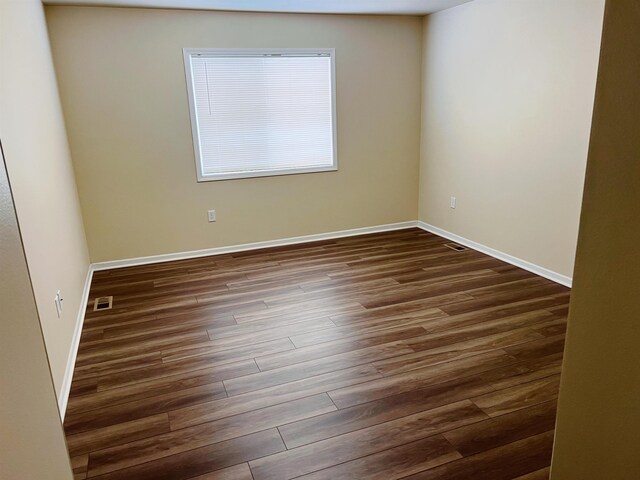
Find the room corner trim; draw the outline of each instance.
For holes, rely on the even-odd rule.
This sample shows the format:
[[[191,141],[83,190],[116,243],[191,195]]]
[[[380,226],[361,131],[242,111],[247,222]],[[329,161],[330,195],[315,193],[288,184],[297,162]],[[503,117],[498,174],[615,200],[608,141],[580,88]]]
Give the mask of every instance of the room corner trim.
[[[418,220],[417,225],[421,229],[448,239],[508,263],[565,286],[571,288],[572,284],[572,278],[565,276],[553,271],[513,256],[492,248],[431,225]]]
[[[64,421],[68,401],[70,393],[76,360],[81,336],[85,317],[91,284],[94,270],[92,265],[90,265],[86,277],[76,321],[76,323],[67,362],[64,378],[58,398],[58,403],[61,420]]]
[[[257,242],[244,244],[191,251],[134,258],[94,263],[92,267],[93,271],[107,270],[109,269],[158,263],[231,253],[274,247],[305,243],[375,233],[413,228],[417,226],[416,220],[398,223],[367,227],[309,235]]]

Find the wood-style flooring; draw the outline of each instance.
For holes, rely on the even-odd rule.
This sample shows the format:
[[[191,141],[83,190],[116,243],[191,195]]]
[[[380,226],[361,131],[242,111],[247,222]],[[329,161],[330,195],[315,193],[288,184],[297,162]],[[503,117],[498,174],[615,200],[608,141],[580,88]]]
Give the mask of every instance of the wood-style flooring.
[[[204,480],[351,479],[536,480],[548,478],[569,294],[569,289],[472,250],[458,252],[446,247],[447,240],[415,229],[99,272],[94,277],[64,426],[76,478],[140,480]],[[107,295],[115,297],[111,311],[93,312],[93,299]]]

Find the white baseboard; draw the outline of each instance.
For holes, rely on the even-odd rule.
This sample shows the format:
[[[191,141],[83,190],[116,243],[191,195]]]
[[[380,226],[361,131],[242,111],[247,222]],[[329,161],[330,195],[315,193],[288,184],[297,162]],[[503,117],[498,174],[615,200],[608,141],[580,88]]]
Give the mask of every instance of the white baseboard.
[[[572,278],[566,276],[505,253],[484,245],[465,238],[434,226],[418,220],[417,227],[434,234],[440,236],[488,255],[533,273],[565,286],[571,288],[572,284]]]
[[[95,271],[165,262],[260,249],[319,241],[375,233],[413,228],[417,227],[496,258],[568,287],[572,286],[572,279],[568,277],[457,235],[421,221],[408,221],[397,223],[368,227],[266,241],[192,251],[158,255],[95,263],[90,266],[85,283],[70,352],[68,358],[66,371],[58,401],[61,418],[64,419],[68,399],[88,300],[92,277]]]
[[[70,392],[77,355],[87,306],[93,273],[92,265],[90,265],[87,274],[82,294],[70,351],[68,357],[64,378],[58,398],[58,403],[61,420],[64,421],[67,404]]]
[[[258,249],[319,241],[375,233],[413,228],[417,226],[416,220],[405,222],[353,229],[273,240],[199,250],[134,258],[113,261],[99,262],[92,265],[94,271],[158,263],[231,253],[254,250]]]
[[[399,230],[417,227],[429,232],[456,242],[531,272],[568,287],[572,286],[572,278],[566,276],[468,239],[421,221],[408,221],[398,223],[367,227],[273,240],[191,251],[132,258],[112,261],[98,262],[91,265],[91,273],[102,270],[159,263],[217,255],[274,247],[313,242],[381,232]]]

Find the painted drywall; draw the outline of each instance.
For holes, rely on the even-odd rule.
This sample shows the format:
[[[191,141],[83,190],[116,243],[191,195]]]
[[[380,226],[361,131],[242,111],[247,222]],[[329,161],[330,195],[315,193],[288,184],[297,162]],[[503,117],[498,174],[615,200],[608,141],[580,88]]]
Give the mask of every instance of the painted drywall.
[[[634,480],[640,478],[640,458],[637,453],[640,442],[640,249],[640,157],[640,35],[640,4],[635,0],[607,1],[600,67],[582,213],[559,402],[556,437],[551,476],[552,480]]]
[[[51,56],[43,8],[39,0],[1,0],[0,5],[0,133],[20,224],[32,282],[56,389],[60,394],[70,352],[89,263],[88,253],[74,176]],[[62,292],[64,309],[61,318],[57,316],[54,300],[58,288]]]
[[[47,17],[92,262],[96,262],[225,246],[413,220],[417,219],[417,191],[420,125],[420,77],[422,24],[418,17],[230,13],[193,11],[80,7],[47,7]],[[197,183],[182,52],[183,47],[332,47],[336,48],[338,152],[339,172]],[[208,209],[217,210],[217,223],[207,223]]]
[[[427,223],[568,277],[572,275],[593,105],[604,4],[604,0],[476,0],[467,4],[431,15],[424,20],[422,135],[419,219]],[[456,209],[450,209],[450,196],[456,196]]]
[[[0,477],[7,480],[18,479],[71,479],[72,475],[61,423],[56,404],[56,398],[31,285],[4,163],[0,155],[0,306],[0,372],[2,405],[0,409]]]

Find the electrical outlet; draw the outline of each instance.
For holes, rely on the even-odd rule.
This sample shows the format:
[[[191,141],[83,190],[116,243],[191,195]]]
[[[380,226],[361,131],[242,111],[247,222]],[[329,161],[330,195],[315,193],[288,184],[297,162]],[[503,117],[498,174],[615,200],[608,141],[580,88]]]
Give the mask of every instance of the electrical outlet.
[[[456,207],[457,200],[455,196],[451,196],[450,199],[450,207],[451,209],[455,209]]]
[[[60,290],[58,290],[56,295],[58,300],[58,302],[60,309],[60,313],[64,312],[63,311],[63,303],[64,299],[63,298]]]
[[[211,222],[216,222],[216,211],[214,210],[209,210],[208,213],[208,221]]]
[[[57,317],[60,318],[63,311],[63,299],[60,290],[58,290],[54,298],[54,302],[56,309]]]

